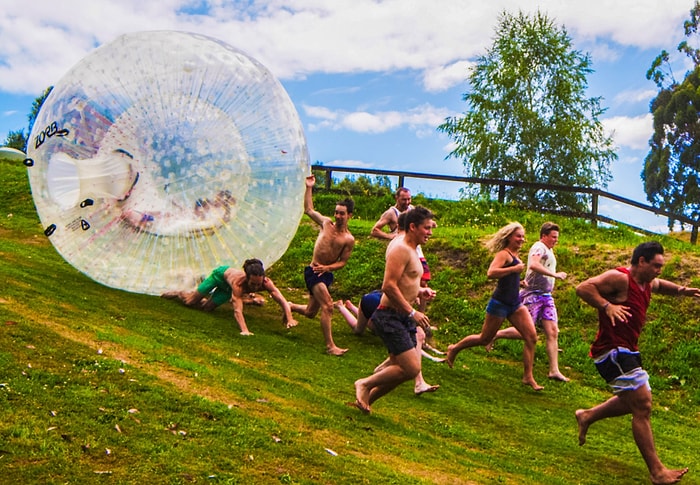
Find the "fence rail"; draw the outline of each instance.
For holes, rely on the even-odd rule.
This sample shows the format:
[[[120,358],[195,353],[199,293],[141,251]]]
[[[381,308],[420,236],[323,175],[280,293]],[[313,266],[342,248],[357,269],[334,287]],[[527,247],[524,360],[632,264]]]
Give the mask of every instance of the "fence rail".
[[[354,173],[368,175],[398,177],[398,187],[405,186],[405,180],[409,178],[418,179],[438,180],[468,184],[477,184],[498,187],[498,199],[500,203],[505,202],[506,187],[517,187],[528,188],[558,192],[571,192],[591,195],[591,207],[590,212],[585,212],[554,210],[550,211],[558,214],[589,219],[594,226],[599,222],[624,225],[638,231],[646,233],[652,233],[651,231],[631,225],[627,223],[610,218],[599,213],[599,199],[602,197],[680,222],[691,226],[691,244],[696,244],[700,222],[681,214],[676,214],[614,194],[598,189],[585,187],[567,186],[497,179],[467,177],[376,169],[331,166],[315,164],[311,166],[312,170],[325,172],[325,189],[331,189],[333,172]]]

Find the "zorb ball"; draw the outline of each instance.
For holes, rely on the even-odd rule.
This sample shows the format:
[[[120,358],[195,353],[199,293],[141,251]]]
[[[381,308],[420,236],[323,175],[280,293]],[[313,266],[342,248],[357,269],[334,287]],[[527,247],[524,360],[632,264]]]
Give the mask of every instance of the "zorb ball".
[[[309,158],[304,134],[297,112],[283,87],[263,65],[244,53],[216,39],[184,32],[159,31],[128,34],[96,49],[71,69],[54,87],[41,108],[30,135],[26,161],[35,204],[45,233],[59,253],[74,267],[104,285],[139,293],[160,294],[166,291],[193,288],[197,281],[221,264],[240,268],[247,258],[259,258],[269,267],[286,251],[303,214],[304,178],[309,172]]]

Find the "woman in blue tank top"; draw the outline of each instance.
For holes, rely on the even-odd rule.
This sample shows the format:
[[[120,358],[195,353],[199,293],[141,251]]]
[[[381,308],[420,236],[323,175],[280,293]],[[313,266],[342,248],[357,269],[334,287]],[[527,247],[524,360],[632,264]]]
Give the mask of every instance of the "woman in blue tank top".
[[[486,346],[492,341],[500,327],[506,319],[519,331],[524,341],[523,360],[524,370],[522,382],[536,390],[544,389],[534,380],[533,367],[537,333],[529,311],[521,304],[519,296],[520,275],[525,269],[524,263],[520,261],[517,255],[525,241],[525,231],[521,224],[514,222],[500,229],[485,245],[495,254],[487,272],[488,279],[497,279],[497,285],[487,306],[485,320],[480,334],[473,334],[448,347],[447,358],[448,366],[453,367],[456,356],[461,350],[476,346]]]

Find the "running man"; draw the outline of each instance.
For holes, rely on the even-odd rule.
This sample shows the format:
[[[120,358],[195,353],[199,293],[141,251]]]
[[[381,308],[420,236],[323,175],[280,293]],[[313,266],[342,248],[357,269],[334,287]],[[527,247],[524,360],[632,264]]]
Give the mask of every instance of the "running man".
[[[384,341],[389,353],[389,363],[375,373],[355,382],[356,400],[354,405],[364,413],[369,413],[374,402],[402,383],[414,379],[421,371],[421,358],[416,339],[416,324],[427,327],[430,323],[427,315],[413,308],[413,304],[419,297],[428,298],[434,297],[435,292],[429,288],[420,287],[420,279],[424,271],[416,250],[417,245],[425,243],[432,234],[432,213],[424,207],[416,207],[406,215],[406,234],[403,240],[387,248],[385,268],[380,304],[372,317],[375,333]]]
[[[647,373],[642,367],[642,361],[638,346],[638,338],[645,323],[652,292],[666,295],[700,297],[700,289],[681,286],[658,277],[664,264],[663,247],[656,241],[641,243],[633,251],[630,266],[613,269],[585,281],[576,288],[577,295],[588,304],[598,310],[599,328],[589,354],[594,360],[598,372],[612,388],[613,396],[606,401],[590,409],[580,409],[575,412],[579,433],[579,445],[585,445],[588,428],[594,423],[603,419],[632,414],[632,435],[647,465],[653,485],[678,483],[687,472],[687,468],[673,470],[666,467],[659,458],[655,446],[651,424],[652,396]]]
[[[329,290],[334,278],[333,272],[343,268],[350,257],[354,247],[355,240],[348,228],[348,222],[352,215],[355,203],[350,199],[345,199],[337,203],[335,209],[335,222],[328,217],[322,215],[313,208],[312,192],[315,182],[315,175],[306,176],[306,188],[304,200],[305,213],[320,226],[320,231],[315,243],[311,264],[305,268],[304,275],[309,294],[308,303],[305,305],[290,303],[290,309],[311,319],[321,310],[320,321],[328,354],[338,356],[343,355],[348,349],[339,348],[333,341],[332,332],[332,318],[334,303],[330,294]]]

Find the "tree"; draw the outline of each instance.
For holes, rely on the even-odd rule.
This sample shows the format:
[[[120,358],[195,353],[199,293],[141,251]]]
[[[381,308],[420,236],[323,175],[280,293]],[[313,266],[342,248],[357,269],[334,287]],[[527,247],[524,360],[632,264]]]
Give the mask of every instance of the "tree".
[[[609,164],[617,157],[599,119],[604,112],[600,105],[600,97],[586,98],[587,77],[592,71],[590,57],[574,50],[565,29],[556,27],[552,21],[539,12],[532,17],[521,12],[516,16],[503,12],[499,17],[494,43],[484,56],[479,57],[468,78],[472,90],[462,96],[468,107],[463,117],[449,117],[437,130],[447,133],[457,145],[448,156],[463,159],[467,175],[473,177],[507,179],[519,181],[590,187],[598,185],[604,188],[610,179]],[[507,199],[532,207],[584,209],[584,196],[571,193],[512,188],[506,193]],[[491,188],[482,186],[471,191],[491,196]]]
[[[687,72],[683,81],[679,83],[675,78],[671,66],[671,56],[665,49],[655,58],[645,76],[657,85],[659,92],[650,105],[650,110],[653,116],[653,134],[649,142],[650,150],[646,157],[641,175],[648,201],[653,205],[672,213],[684,215],[696,221],[700,221],[700,149],[700,51],[685,40],[678,45],[677,50],[687,56],[695,67]],[[700,3],[696,0],[694,7],[690,11],[690,18],[684,22],[684,34],[687,39],[697,39],[698,27],[700,23]],[[672,217],[668,219],[669,229],[673,228],[675,221]],[[694,231],[693,239],[697,238]]]
[[[27,148],[28,139],[30,135],[35,121],[43,104],[54,87],[50,86],[43,91],[44,92],[33,101],[31,110],[28,116],[28,131],[26,135],[24,134],[24,130],[22,129],[18,131],[10,131],[7,136],[4,145],[26,152]]]

